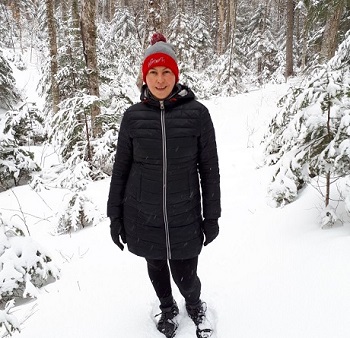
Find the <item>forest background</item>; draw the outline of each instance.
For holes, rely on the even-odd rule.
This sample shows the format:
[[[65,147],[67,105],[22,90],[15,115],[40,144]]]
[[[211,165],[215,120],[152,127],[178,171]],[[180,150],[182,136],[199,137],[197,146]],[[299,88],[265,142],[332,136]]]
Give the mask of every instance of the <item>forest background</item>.
[[[56,234],[66,233],[97,223],[100,217],[84,192],[90,182],[108,177],[111,172],[120,121],[126,108],[139,99],[140,69],[143,54],[153,32],[162,32],[176,48],[181,72],[180,81],[190,86],[200,99],[235,95],[257,89],[269,83],[282,83],[291,79],[297,84],[281,102],[281,113],[271,122],[270,133],[265,138],[267,158],[266,163],[276,165],[276,170],[271,191],[277,205],[282,205],[293,201],[310,178],[323,177],[328,188],[337,178],[349,178],[349,145],[344,140],[349,139],[349,60],[350,0],[285,0],[243,1],[231,0],[185,1],[79,0],[42,2],[33,0],[13,1],[0,0],[0,189],[4,191],[29,182],[36,191],[62,186],[70,191],[65,208],[57,214]],[[2,321],[9,331],[17,329],[10,313],[13,298],[27,295],[31,286],[38,287],[51,277],[57,278],[58,273],[50,264],[51,258],[36,251],[33,266],[17,270],[14,278],[5,268],[6,256],[14,246],[13,237],[30,238],[29,230],[24,220],[19,224],[1,215],[1,243],[5,243],[0,251],[3,279],[1,288]],[[24,55],[28,55],[40,72],[40,100],[32,102],[17,88],[13,76],[14,69],[25,70]],[[62,161],[43,174],[27,145],[51,144]],[[329,189],[326,189],[323,226],[336,223],[336,213],[330,207]],[[315,114],[320,117],[312,122],[300,114],[315,104],[319,108]],[[300,124],[295,136],[291,137],[289,129],[297,117]],[[350,205],[350,196],[345,187],[343,199]]]

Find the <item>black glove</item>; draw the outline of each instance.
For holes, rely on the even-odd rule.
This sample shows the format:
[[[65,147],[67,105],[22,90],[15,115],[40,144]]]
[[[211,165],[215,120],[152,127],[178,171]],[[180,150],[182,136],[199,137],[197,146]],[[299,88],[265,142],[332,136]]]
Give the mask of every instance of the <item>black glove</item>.
[[[204,219],[202,226],[202,229],[204,233],[205,237],[204,247],[210,243],[217,237],[219,233],[219,229],[218,220],[216,219]]]
[[[111,236],[114,243],[122,250],[124,249],[124,245],[121,243],[120,238],[125,245],[126,243],[126,237],[122,218],[112,217],[110,218],[111,222],[110,224],[111,232]]]

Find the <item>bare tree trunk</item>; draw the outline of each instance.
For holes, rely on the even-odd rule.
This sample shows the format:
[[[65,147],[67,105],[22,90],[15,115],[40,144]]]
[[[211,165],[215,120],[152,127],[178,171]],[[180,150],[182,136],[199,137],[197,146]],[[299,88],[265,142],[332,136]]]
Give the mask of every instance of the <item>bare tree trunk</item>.
[[[218,18],[218,23],[217,42],[217,52],[220,56],[223,52],[223,43],[224,31],[224,27],[225,21],[224,23],[225,15],[224,0],[217,0]]]
[[[72,24],[74,31],[74,48],[78,48],[80,45],[80,40],[79,42],[80,36],[79,37],[80,28],[80,24],[79,5],[78,0],[72,0],[71,10],[72,18]]]
[[[278,31],[282,28],[285,22],[285,0],[276,0],[277,6],[276,12],[277,10],[277,17],[276,24],[277,22],[277,27],[276,27]]]
[[[321,58],[325,61],[327,61],[334,56],[337,46],[337,38],[340,21],[340,19],[344,9],[344,0],[340,0],[334,8],[333,12],[327,17],[326,25],[324,30],[321,49]]]
[[[169,0],[165,0],[167,1],[164,1],[164,14],[163,21],[164,27],[168,27],[172,19],[171,12],[170,14],[171,5]]]
[[[181,13],[185,13],[185,0],[180,0],[180,4],[179,8],[180,6],[180,11]]]
[[[258,47],[257,66],[258,80],[259,84],[263,84],[263,71],[264,57],[262,47],[260,43]],[[264,7],[264,12],[263,17],[260,21],[259,26],[259,35],[262,37],[266,29],[266,25],[268,8],[268,1],[266,1]]]
[[[237,8],[237,0],[230,0],[230,12],[229,16],[230,24],[230,41],[229,39],[230,45],[230,49],[229,68],[229,76],[231,76],[232,61],[234,53],[235,43],[235,32],[236,28]]]
[[[74,67],[76,67],[74,60],[74,53],[79,50],[81,50],[81,46],[82,42],[81,43],[80,28],[80,20],[79,11],[78,0],[72,0],[71,5],[71,11],[70,11],[72,19],[72,25],[71,27],[73,30],[72,34],[70,34],[70,39],[69,44],[67,47],[67,53],[69,56],[70,60],[70,64]],[[79,82],[75,72],[71,72],[71,79],[73,84],[73,88],[77,90],[81,89],[82,88],[78,88],[78,82]],[[68,8],[67,10],[67,17],[68,15]]]
[[[325,204],[326,208],[329,204],[330,200],[330,191],[331,179],[331,175],[329,171],[328,171],[326,175],[326,189]]]
[[[87,68],[88,88],[90,94],[99,97],[99,77],[97,63],[96,38],[97,38],[95,21],[96,17],[96,13],[95,0],[83,0],[82,5],[81,26],[81,30],[84,49],[84,54]],[[100,113],[100,109],[98,105],[94,104],[91,108],[91,119],[92,133],[94,137],[100,135],[101,131],[101,125],[97,122],[96,118]]]
[[[57,35],[54,16],[54,0],[45,0],[46,8],[47,20],[48,34],[49,40],[50,62],[51,87],[52,104],[53,112],[55,113],[59,110],[58,106],[60,102],[59,89],[58,84],[56,80],[56,76],[58,72],[57,51]]]
[[[22,33],[21,16],[20,7],[19,9],[18,4],[16,1],[13,1],[9,3],[10,8],[12,13],[12,17],[13,17],[17,25],[19,37],[19,41],[20,45],[21,53],[23,53]]]
[[[106,0],[108,1],[107,4],[107,11],[106,18],[109,23],[113,18],[114,16],[115,4],[115,0]]]
[[[64,27],[66,31],[68,29],[67,25],[68,17],[68,6],[67,1],[63,1],[60,3],[61,13],[61,17],[63,21],[65,27]]]
[[[4,13],[7,23],[8,27],[7,26],[8,32],[9,36],[10,34],[11,39],[13,52],[15,53],[15,47],[13,35],[14,35],[13,30],[13,29],[10,22],[9,17],[8,11],[4,4],[5,3],[0,2],[2,8],[2,12]]]
[[[237,12],[238,0],[229,0],[230,15],[229,15],[231,34],[231,39],[235,34],[236,24],[237,16]]]
[[[306,66],[306,60],[308,44],[307,43],[307,37],[308,33],[306,21],[305,21],[303,26],[302,39],[302,49],[301,66],[301,70],[304,71]]]
[[[327,110],[327,139],[328,137],[327,143],[330,143],[332,139],[331,128],[331,107],[330,98],[328,94],[328,100],[326,100],[328,105]],[[330,197],[331,174],[329,170],[326,175],[326,196],[325,203],[326,207],[329,205]]]
[[[230,0],[224,0],[225,11],[224,24],[225,28],[224,31],[223,48],[225,51],[230,42],[230,4]]]
[[[294,74],[293,67],[293,42],[294,20],[294,0],[286,0],[287,16],[287,21],[286,42],[286,63],[285,76],[286,80],[291,76]]]

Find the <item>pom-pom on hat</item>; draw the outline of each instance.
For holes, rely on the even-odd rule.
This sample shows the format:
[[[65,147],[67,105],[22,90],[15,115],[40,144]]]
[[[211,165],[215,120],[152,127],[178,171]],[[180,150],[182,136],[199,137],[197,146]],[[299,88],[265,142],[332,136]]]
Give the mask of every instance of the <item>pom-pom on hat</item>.
[[[160,33],[154,33],[151,39],[151,45],[146,49],[142,66],[143,80],[146,84],[146,75],[150,69],[156,67],[161,66],[169,68],[175,75],[175,82],[177,83],[179,79],[179,71],[177,63],[177,59],[172,45],[166,42],[166,38]]]

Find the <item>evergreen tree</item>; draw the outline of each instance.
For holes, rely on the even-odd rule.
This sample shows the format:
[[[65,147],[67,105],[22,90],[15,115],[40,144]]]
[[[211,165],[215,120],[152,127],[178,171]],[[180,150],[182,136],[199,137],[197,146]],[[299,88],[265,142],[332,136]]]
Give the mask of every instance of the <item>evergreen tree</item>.
[[[15,81],[11,67],[9,63],[4,56],[1,48],[0,51],[0,108],[7,108],[7,109],[11,108],[15,103],[19,101],[20,95],[18,91],[15,86]]]
[[[171,22],[168,28],[168,40],[175,45],[178,59],[181,65],[182,72],[184,73],[188,70],[202,71],[207,66],[213,55],[213,48],[209,33],[209,29],[202,17],[197,15],[192,15],[180,12]]]
[[[245,42],[246,48],[245,53],[247,57],[247,62],[248,68],[252,68],[256,69],[259,84],[265,83],[270,78],[272,73],[276,70],[275,58],[278,49],[275,42],[275,38],[273,35],[271,22],[267,14],[267,4],[260,4],[252,16],[246,28],[246,35]]]
[[[303,87],[296,88],[285,97],[281,111],[273,120],[269,127],[270,133],[266,142],[267,163],[272,164],[276,163],[277,168],[270,191],[279,206],[292,201],[297,197],[298,191],[315,176],[324,176],[326,181],[325,205],[328,206],[330,201],[330,185],[332,179],[346,176],[350,174],[350,79],[350,33],[348,33],[346,40],[341,44],[336,54],[327,64],[319,67]],[[334,215],[329,211],[330,216]]]
[[[106,24],[101,23],[98,28],[98,55],[100,74],[102,85],[101,95],[107,107],[113,98],[115,89],[122,99],[124,97],[128,100],[138,95],[137,92],[136,82],[143,53],[141,41],[138,38],[139,34],[138,29],[135,24],[135,19],[131,12],[125,7],[117,7],[115,13],[114,18],[110,23]]]
[[[13,137],[16,142],[19,146],[28,145],[38,144],[43,142],[46,138],[46,134],[44,128],[44,116],[38,109],[35,104],[31,103],[24,103],[18,110],[8,111],[6,113],[3,120],[4,130],[4,134],[10,133]]]
[[[194,91],[198,97],[203,98],[211,96],[211,91],[206,85],[211,82],[210,76],[213,75],[213,79],[216,75],[206,72],[207,67],[212,63],[214,56],[213,46],[212,46],[208,27],[201,16],[193,15],[180,11],[171,22],[168,28],[168,40],[174,45],[179,62],[179,66],[181,73],[181,82],[190,86]]]
[[[9,112],[5,118],[0,121],[0,187],[3,189],[8,189],[14,186],[28,182],[31,178],[33,173],[40,169],[34,160],[34,154],[20,147],[19,141],[16,137],[16,130],[12,129],[13,122],[14,122],[12,114]],[[17,137],[19,131],[17,128]],[[19,125],[14,124],[15,127]]]
[[[58,41],[59,39],[58,56],[58,63],[59,67],[56,78],[60,91],[60,101],[64,100],[68,98],[72,98],[76,93],[87,87],[87,79],[85,69],[85,65],[83,53],[83,45],[81,40],[81,36],[79,22],[79,17],[76,12],[78,9],[74,7],[77,6],[77,1],[73,1],[71,7],[67,16],[64,16],[57,21],[60,27]]]

